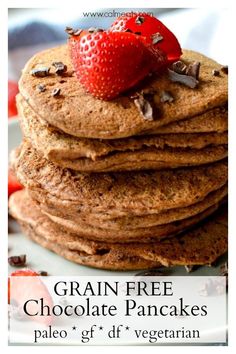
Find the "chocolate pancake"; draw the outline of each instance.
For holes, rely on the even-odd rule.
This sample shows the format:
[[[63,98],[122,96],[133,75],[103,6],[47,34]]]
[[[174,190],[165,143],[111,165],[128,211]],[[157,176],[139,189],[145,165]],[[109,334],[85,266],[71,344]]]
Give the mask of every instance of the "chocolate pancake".
[[[48,200],[55,208],[62,207],[66,210],[76,212],[100,212],[109,214],[115,216],[126,215],[140,215],[157,213],[176,208],[186,207],[201,201],[210,193],[220,188],[226,184],[227,180],[227,162],[224,161],[198,167],[180,168],[176,170],[117,173],[84,174],[57,166],[48,160],[41,157],[26,141],[12,155],[12,166],[16,172],[19,181],[31,191],[39,194],[42,202]]]
[[[164,125],[201,114],[209,110],[226,105],[228,97],[227,75],[221,71],[219,76],[212,76],[212,70],[221,70],[221,65],[197,52],[185,50],[182,59],[187,65],[196,61],[201,62],[201,67],[198,88],[192,89],[170,80],[167,71],[161,74],[150,77],[140,83],[139,87],[134,88],[133,92],[127,93],[111,101],[103,101],[95,98],[85,91],[77,79],[72,67],[67,44],[35,54],[25,66],[19,84],[19,88],[23,97],[38,115],[45,121],[66,133],[79,137],[93,138],[114,139],[152,132]],[[153,121],[146,120],[135,105],[132,95],[152,91]],[[56,61],[62,61],[68,68],[67,74],[62,77],[56,74],[51,65]],[[30,71],[42,67],[50,68],[49,75],[42,78],[33,76]],[[174,102],[161,102],[161,91],[170,91],[174,98]],[[60,94],[56,96],[51,95],[53,89],[60,89]],[[44,92],[39,92],[38,87],[42,83],[45,87]]]
[[[10,199],[10,209],[12,214],[20,223],[24,232],[35,241],[45,247],[74,262],[81,264],[103,269],[124,270],[152,268],[161,264],[166,266],[173,265],[199,265],[210,264],[214,261],[227,250],[227,212],[223,209],[215,215],[207,220],[198,227],[173,238],[148,244],[128,244],[90,241],[82,238],[77,234],[66,232],[44,215],[40,211],[34,204],[25,191],[21,191],[13,194]]]
[[[114,218],[108,214],[98,213],[80,213],[74,214],[66,212],[62,209],[58,209],[52,208],[48,205],[39,201],[37,202],[42,212],[58,218],[58,223],[62,218],[62,222],[66,219],[73,222],[74,227],[75,229],[77,224],[81,233],[81,227],[84,227],[85,231],[88,231],[89,226],[105,230],[111,230],[111,232],[120,232],[132,233],[132,230],[137,236],[140,232],[140,236],[152,233],[153,229],[148,230],[150,227],[167,224],[180,221],[187,221],[186,219],[199,214],[203,212],[210,207],[220,203],[227,195],[227,186],[224,186],[216,191],[212,192],[202,201],[187,207],[181,208],[176,208],[163,212],[155,214],[148,214],[137,216],[122,216]]]
[[[59,218],[44,212],[41,208],[41,211],[46,215],[54,222],[64,229],[72,232],[77,233],[82,237],[82,236],[92,240],[104,241],[108,241],[112,243],[120,242],[125,243],[133,242],[146,243],[152,241],[158,241],[162,239],[176,235],[180,233],[184,230],[186,230],[195,225],[218,209],[219,205],[218,203],[200,213],[191,217],[178,221],[173,222],[171,223],[148,227],[132,229],[114,229],[110,228],[94,227],[93,225],[84,223],[77,220],[70,220],[63,218]]]
[[[162,134],[170,134],[174,133],[176,134],[183,133],[202,133],[217,132],[221,133],[228,130],[228,111],[226,107],[222,106],[205,112],[204,113],[194,117],[168,124],[164,126],[160,127],[153,133]]]
[[[36,149],[46,158],[54,162],[60,166],[80,171],[95,172],[153,169],[174,168],[184,166],[205,164],[223,159],[227,156],[227,132],[222,133],[186,134],[161,134],[153,136],[149,136],[110,140],[103,140],[80,138],[73,137],[67,134],[56,131],[50,126],[42,123],[42,121],[24,100],[18,94],[18,110],[20,117],[21,127],[24,135]]]

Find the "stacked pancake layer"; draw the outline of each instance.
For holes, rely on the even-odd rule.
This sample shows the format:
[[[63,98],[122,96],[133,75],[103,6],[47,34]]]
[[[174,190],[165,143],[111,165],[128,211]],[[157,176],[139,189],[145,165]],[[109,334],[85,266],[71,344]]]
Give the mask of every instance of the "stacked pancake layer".
[[[21,127],[24,135],[24,142],[12,155],[12,165],[20,182],[27,188],[13,195],[10,201],[10,211],[19,221],[24,232],[33,240],[72,261],[100,268],[121,270],[148,268],[164,265],[210,264],[227,250],[227,218],[224,205],[227,198],[227,76],[223,72],[217,77],[212,75],[212,70],[220,70],[220,65],[196,52],[185,51],[183,58],[184,62],[201,61],[200,86],[194,90],[170,81],[166,74],[151,78],[138,89],[138,93],[153,90],[154,121],[145,120],[128,94],[110,102],[97,100],[85,92],[73,73],[66,45],[37,54],[25,67],[19,86],[20,93],[17,99]],[[49,66],[56,60],[67,64],[68,70],[63,78],[53,73],[44,78],[32,77],[31,70],[40,66]],[[164,90],[173,93],[174,102],[161,102],[159,93]],[[60,88],[60,94],[57,98],[50,94],[54,88]],[[46,88],[42,92],[37,91],[40,84]]]

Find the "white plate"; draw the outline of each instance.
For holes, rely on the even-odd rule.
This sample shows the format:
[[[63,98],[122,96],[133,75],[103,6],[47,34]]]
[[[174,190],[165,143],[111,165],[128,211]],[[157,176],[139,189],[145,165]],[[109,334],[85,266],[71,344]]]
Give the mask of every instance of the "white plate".
[[[9,226],[12,231],[9,235],[9,255],[27,254],[27,266],[35,270],[45,270],[51,275],[99,275],[103,276],[110,275],[129,275],[138,273],[134,271],[121,272],[101,270],[76,264],[67,260],[40,246],[28,239],[21,233],[19,227],[14,220],[10,220]],[[21,143],[22,136],[17,119],[13,119],[9,121],[9,152]],[[200,267],[190,274],[195,275],[219,275],[219,268],[222,263],[226,261],[227,257],[223,256],[217,263],[217,266],[211,267]],[[172,275],[187,275],[186,271],[184,267],[174,267],[167,270]],[[16,268],[9,267],[9,272],[13,271]]]

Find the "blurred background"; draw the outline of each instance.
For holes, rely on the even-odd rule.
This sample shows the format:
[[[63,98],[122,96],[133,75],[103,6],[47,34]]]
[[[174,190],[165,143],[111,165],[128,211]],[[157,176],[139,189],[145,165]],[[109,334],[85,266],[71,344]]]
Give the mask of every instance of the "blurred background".
[[[67,35],[64,31],[65,26],[70,26],[74,28],[80,28],[99,27],[106,28],[118,17],[119,13],[132,11],[136,12],[141,11],[149,12],[158,17],[177,37],[182,47],[199,51],[209,56],[223,64],[227,64],[228,54],[228,43],[227,38],[228,26],[227,9],[168,9],[164,8],[160,9],[147,8],[143,9],[138,8],[128,9],[130,8],[89,9],[85,12],[72,11],[71,8],[62,9],[13,8],[9,10],[9,79],[18,80],[22,68],[27,60],[35,53],[40,50],[66,41]]]

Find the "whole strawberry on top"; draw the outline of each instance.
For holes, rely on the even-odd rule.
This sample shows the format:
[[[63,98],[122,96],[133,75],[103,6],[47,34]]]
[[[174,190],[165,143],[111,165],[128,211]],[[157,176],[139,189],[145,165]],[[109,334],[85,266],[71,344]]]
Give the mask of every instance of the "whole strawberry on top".
[[[137,35],[130,33],[116,32],[112,33],[104,32],[86,33],[81,38],[75,37],[70,38],[70,44],[73,61],[77,76],[80,81],[91,94],[101,99],[111,99],[117,96],[122,92],[132,87],[147,76],[154,68],[162,67],[166,61],[165,55],[160,52],[156,57],[143,43]]]
[[[148,15],[142,16],[138,15],[132,17],[124,16],[117,19],[108,31],[94,29],[72,33],[69,39],[69,44],[72,61],[77,77],[86,90],[99,99],[108,100],[112,99],[136,85],[151,73],[160,72],[165,69],[173,61],[178,60],[181,54],[181,50],[178,42],[174,35],[157,19]]]

